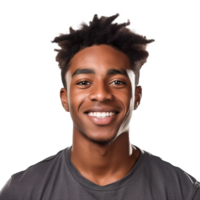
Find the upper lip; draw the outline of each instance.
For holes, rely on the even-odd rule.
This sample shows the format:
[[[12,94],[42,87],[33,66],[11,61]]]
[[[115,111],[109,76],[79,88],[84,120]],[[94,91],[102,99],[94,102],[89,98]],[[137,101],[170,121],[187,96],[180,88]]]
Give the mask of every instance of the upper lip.
[[[88,109],[84,111],[84,113],[93,112],[120,112],[114,108],[104,107],[94,107],[89,109]]]

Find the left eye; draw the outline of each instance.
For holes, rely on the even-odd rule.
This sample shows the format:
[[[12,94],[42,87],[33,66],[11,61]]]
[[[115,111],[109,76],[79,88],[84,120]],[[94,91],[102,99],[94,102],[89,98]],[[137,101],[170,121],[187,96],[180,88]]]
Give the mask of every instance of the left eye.
[[[116,84],[119,85],[125,84],[121,81],[118,80],[111,82],[114,83]],[[120,83],[121,84],[119,84],[119,83]]]

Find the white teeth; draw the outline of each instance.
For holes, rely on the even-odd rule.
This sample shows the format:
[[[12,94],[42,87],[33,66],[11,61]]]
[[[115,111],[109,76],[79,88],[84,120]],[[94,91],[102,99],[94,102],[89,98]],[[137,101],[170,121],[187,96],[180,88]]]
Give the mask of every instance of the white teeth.
[[[90,116],[94,116],[100,118],[110,117],[111,116],[116,114],[116,112],[89,112],[88,115]]]

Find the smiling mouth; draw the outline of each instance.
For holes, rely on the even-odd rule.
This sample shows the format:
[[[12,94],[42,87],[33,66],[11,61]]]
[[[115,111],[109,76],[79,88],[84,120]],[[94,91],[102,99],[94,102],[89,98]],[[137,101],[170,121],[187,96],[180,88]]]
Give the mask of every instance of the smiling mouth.
[[[115,118],[116,120],[116,117],[119,112],[85,112],[84,114],[86,115],[91,122],[97,125],[107,125],[111,123]]]
[[[93,117],[102,118],[110,117],[119,113],[120,112],[87,112],[84,114],[86,114]]]

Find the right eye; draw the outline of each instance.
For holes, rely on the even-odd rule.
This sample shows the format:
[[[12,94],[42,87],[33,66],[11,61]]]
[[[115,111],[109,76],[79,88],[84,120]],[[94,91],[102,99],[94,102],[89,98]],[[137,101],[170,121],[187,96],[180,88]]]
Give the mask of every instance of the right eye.
[[[76,84],[78,85],[88,85],[89,82],[87,81],[82,81],[78,83]]]

